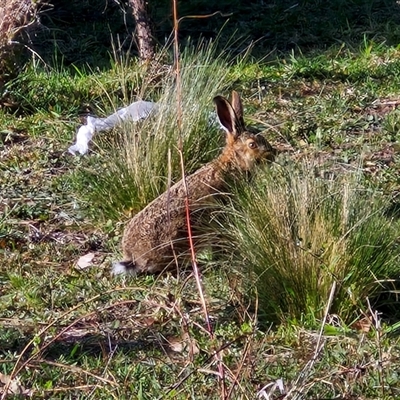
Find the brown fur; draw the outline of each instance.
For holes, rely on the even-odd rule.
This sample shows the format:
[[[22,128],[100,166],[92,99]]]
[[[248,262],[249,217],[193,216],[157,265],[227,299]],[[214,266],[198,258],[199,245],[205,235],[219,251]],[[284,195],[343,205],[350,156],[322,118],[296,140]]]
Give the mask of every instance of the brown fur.
[[[188,251],[189,245],[188,241],[186,217],[186,189],[182,179],[153,201],[134,217],[130,221],[126,227],[122,242],[124,261],[114,265],[114,273],[157,273],[174,266],[175,255],[179,255]],[[196,229],[196,211],[203,210],[211,203],[214,196],[226,188],[225,179],[235,177],[239,173],[251,171],[256,163],[263,160],[273,161],[275,152],[271,146],[261,135],[247,132],[244,125],[242,104],[238,92],[232,92],[232,104],[219,95],[214,99],[217,109],[217,113],[220,121],[226,131],[226,144],[220,156],[207,164],[186,178],[187,191],[191,214],[191,223]]]

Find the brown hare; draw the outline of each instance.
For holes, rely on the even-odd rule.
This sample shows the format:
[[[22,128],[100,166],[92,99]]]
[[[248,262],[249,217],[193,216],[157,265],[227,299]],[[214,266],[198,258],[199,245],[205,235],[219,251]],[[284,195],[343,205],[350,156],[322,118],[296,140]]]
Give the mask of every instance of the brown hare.
[[[125,229],[122,241],[124,260],[113,264],[113,274],[158,273],[171,268],[175,265],[176,256],[188,252],[189,247],[186,216],[186,190],[184,182],[180,180],[148,205],[130,220]],[[219,120],[226,133],[226,144],[220,156],[202,167],[194,173],[186,177],[186,184],[191,215],[191,224],[196,233],[196,217],[212,203],[213,196],[226,189],[226,180],[236,177],[239,173],[247,173],[252,170],[255,164],[262,160],[273,161],[275,152],[271,145],[259,134],[251,133],[245,129],[242,104],[239,94],[233,90],[231,103],[222,96],[215,97],[214,101]]]

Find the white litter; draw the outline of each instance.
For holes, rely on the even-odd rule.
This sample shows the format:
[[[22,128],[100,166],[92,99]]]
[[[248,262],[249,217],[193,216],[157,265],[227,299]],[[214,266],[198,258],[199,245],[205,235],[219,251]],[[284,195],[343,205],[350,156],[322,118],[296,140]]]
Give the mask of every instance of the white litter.
[[[284,384],[283,383],[283,379],[279,378],[275,382],[271,382],[264,386],[257,394],[257,398],[261,398],[261,397],[267,400],[271,400],[271,399],[276,397],[273,393],[277,390],[275,389],[279,389],[281,395],[285,394]],[[267,393],[267,389],[269,389],[268,391]]]
[[[105,118],[97,118],[88,116],[86,125],[81,126],[77,132],[75,144],[69,147],[68,152],[74,155],[78,152],[83,155],[87,153],[88,149],[88,145],[95,133],[98,132],[110,129],[120,124],[125,121],[131,121],[135,122],[148,117],[151,113],[157,109],[157,104],[153,102],[141,101],[137,101],[124,108],[121,109]]]
[[[92,262],[95,256],[95,254],[93,253],[88,253],[88,254],[81,256],[76,263],[75,268],[79,270],[83,270],[88,268],[92,266]]]

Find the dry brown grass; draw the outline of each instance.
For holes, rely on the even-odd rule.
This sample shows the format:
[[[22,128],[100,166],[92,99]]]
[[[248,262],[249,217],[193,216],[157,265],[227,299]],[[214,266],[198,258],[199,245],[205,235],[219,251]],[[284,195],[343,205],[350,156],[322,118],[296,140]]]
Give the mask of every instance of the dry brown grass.
[[[13,40],[17,34],[22,29],[31,23],[34,18],[36,6],[31,0],[5,0],[4,4],[0,6],[0,46],[2,46],[11,40]]]
[[[32,2],[31,0],[3,0],[0,6],[0,56],[2,61],[0,63],[0,74],[10,70],[15,62],[15,52],[17,46],[19,45],[13,42],[21,31],[34,22],[37,9],[37,4]]]

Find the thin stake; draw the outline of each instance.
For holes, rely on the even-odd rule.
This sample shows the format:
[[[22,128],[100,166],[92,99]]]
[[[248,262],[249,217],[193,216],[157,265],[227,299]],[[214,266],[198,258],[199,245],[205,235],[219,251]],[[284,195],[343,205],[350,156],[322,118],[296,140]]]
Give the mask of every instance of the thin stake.
[[[182,179],[185,191],[185,204],[186,220],[193,271],[201,302],[208,332],[211,340],[214,341],[214,335],[208,312],[197,264],[192,232],[190,217],[190,194],[188,190],[184,166],[182,131],[182,90],[180,73],[179,54],[179,41],[178,37],[179,23],[182,19],[178,19],[178,13],[177,0],[173,0],[173,17],[174,23],[173,27],[174,35],[174,43],[173,47],[174,51],[174,67],[176,83],[177,124],[179,136],[178,143],[178,150],[180,157],[180,161],[182,173]],[[226,399],[225,371],[220,354],[216,353],[215,357],[217,361],[219,376],[219,381],[221,385],[221,398]],[[187,18],[193,18],[196,16],[190,16]]]
[[[176,99],[177,103],[177,122],[179,133],[181,133],[182,117],[182,107],[181,100],[182,96],[181,87],[180,71],[179,56],[179,43],[178,36],[179,24],[177,6],[177,0],[173,0],[173,14],[174,26],[173,24],[174,38],[173,50],[174,56],[174,68],[176,81],[177,97]]]
[[[209,317],[206,303],[201,283],[200,276],[197,264],[196,257],[195,249],[193,240],[191,223],[190,218],[190,207],[189,196],[184,167],[183,152],[179,149],[182,171],[182,178],[186,194],[185,199],[185,206],[186,218],[188,233],[189,244],[193,269],[194,274],[200,297],[208,331],[211,337],[213,336],[213,330],[210,321]]]

